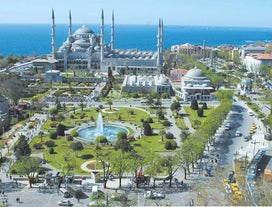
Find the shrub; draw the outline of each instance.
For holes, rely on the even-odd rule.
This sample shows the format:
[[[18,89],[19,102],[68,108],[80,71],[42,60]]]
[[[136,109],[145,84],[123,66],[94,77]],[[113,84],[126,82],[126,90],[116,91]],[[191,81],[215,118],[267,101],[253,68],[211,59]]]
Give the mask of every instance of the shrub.
[[[164,124],[162,125],[167,127],[171,126],[171,122],[170,122],[166,120],[165,122],[164,120],[162,124]]]
[[[174,139],[174,135],[170,132],[167,132],[165,135],[166,138],[169,139]]]
[[[76,129],[74,131],[73,129],[70,133],[71,136],[73,137],[77,137],[78,135],[78,133]]]
[[[50,140],[49,140],[45,142],[45,145],[48,147],[55,147],[56,145],[54,141]]]
[[[51,147],[49,150],[49,154],[54,154],[55,153],[54,148]]]
[[[96,143],[107,143],[108,141],[106,137],[107,136],[102,136],[104,135],[96,137]]]
[[[56,131],[50,131],[49,136],[51,139],[57,139],[57,135],[58,136]]]
[[[170,150],[176,149],[177,147],[177,143],[173,140],[169,141],[167,141],[165,145],[165,149]]]
[[[153,123],[153,120],[151,117],[147,118],[146,122],[147,121],[149,123]]]
[[[131,93],[131,97],[134,98],[139,98],[139,97],[138,93]]]
[[[73,137],[71,135],[67,135],[66,138],[67,141],[73,141]]]
[[[41,143],[35,143],[33,146],[33,148],[38,149],[36,150],[41,149],[43,148]]]
[[[57,122],[56,121],[52,121],[50,124],[51,129],[52,128],[56,128],[57,124]]]
[[[126,140],[127,138],[127,134],[126,133],[121,131],[122,132],[118,132],[117,137],[118,141],[120,139],[122,139]]]

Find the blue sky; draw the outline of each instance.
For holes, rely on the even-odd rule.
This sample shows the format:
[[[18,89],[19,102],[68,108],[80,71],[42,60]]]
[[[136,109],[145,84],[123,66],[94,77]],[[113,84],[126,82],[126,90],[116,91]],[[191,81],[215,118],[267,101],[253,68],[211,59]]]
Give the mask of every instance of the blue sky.
[[[258,27],[272,27],[272,0],[183,0],[6,0],[2,2],[0,9],[0,23],[51,23],[51,10],[53,7],[55,11],[56,23],[68,23],[68,13],[71,8],[73,23],[88,24],[96,24],[100,23],[101,9],[104,8],[105,23],[110,24],[112,11],[114,10],[116,24],[158,24],[159,18],[163,18],[165,25],[194,25],[217,26],[235,26]]]

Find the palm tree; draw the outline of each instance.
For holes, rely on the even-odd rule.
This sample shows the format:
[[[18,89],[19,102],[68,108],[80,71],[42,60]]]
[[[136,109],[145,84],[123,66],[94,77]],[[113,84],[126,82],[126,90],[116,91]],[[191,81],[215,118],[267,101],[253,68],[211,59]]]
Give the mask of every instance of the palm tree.
[[[161,136],[161,141],[164,142],[164,135],[166,134],[165,130],[160,130],[159,133]]]
[[[111,112],[111,107],[113,104],[114,103],[110,100],[108,100],[107,103],[109,105],[110,109]]]
[[[41,143],[43,141],[43,139],[42,141],[44,133],[45,132],[41,131],[40,130],[39,135],[41,139]]]

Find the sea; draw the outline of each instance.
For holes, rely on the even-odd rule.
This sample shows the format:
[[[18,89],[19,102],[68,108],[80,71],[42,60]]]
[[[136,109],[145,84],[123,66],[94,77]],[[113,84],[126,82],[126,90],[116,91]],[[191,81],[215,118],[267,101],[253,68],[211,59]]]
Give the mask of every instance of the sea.
[[[239,46],[253,44],[257,42],[261,42],[268,43],[272,42],[272,28],[246,27],[224,27],[202,26],[170,26],[164,25],[163,49],[170,49],[172,45],[189,43],[195,45],[202,45],[205,39],[206,46],[230,45]],[[11,55],[38,55],[49,54],[51,51],[51,24],[0,24],[0,54],[4,56]],[[115,49],[123,49],[156,50],[158,26],[156,25],[115,25]],[[60,47],[63,42],[66,41],[68,34],[68,24],[56,24],[56,41],[57,47]],[[110,35],[111,25],[105,25],[105,43],[110,45]],[[85,25],[89,28],[96,34],[100,34],[100,25]],[[83,25],[75,24],[73,27],[73,32]]]

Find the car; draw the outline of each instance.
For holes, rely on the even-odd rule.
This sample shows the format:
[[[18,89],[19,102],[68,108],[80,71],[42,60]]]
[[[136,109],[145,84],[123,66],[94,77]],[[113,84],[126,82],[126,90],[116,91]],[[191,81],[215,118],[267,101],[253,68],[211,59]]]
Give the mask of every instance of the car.
[[[256,124],[252,124],[251,129],[256,129],[257,128]]]
[[[159,192],[147,191],[144,196],[147,198],[154,199],[164,199],[165,198],[165,194],[161,192]]]
[[[254,129],[250,129],[250,132],[248,133],[253,134],[255,133],[255,130]]]
[[[248,115],[250,116],[254,116],[254,112],[250,110],[248,110]]]
[[[236,131],[235,134],[236,137],[238,137],[242,136],[242,133],[240,131]]]
[[[73,206],[73,205],[70,200],[66,199],[61,199],[63,200],[58,201],[58,205],[61,206]]]
[[[250,140],[250,136],[245,136],[243,137],[245,142],[248,142]]]

